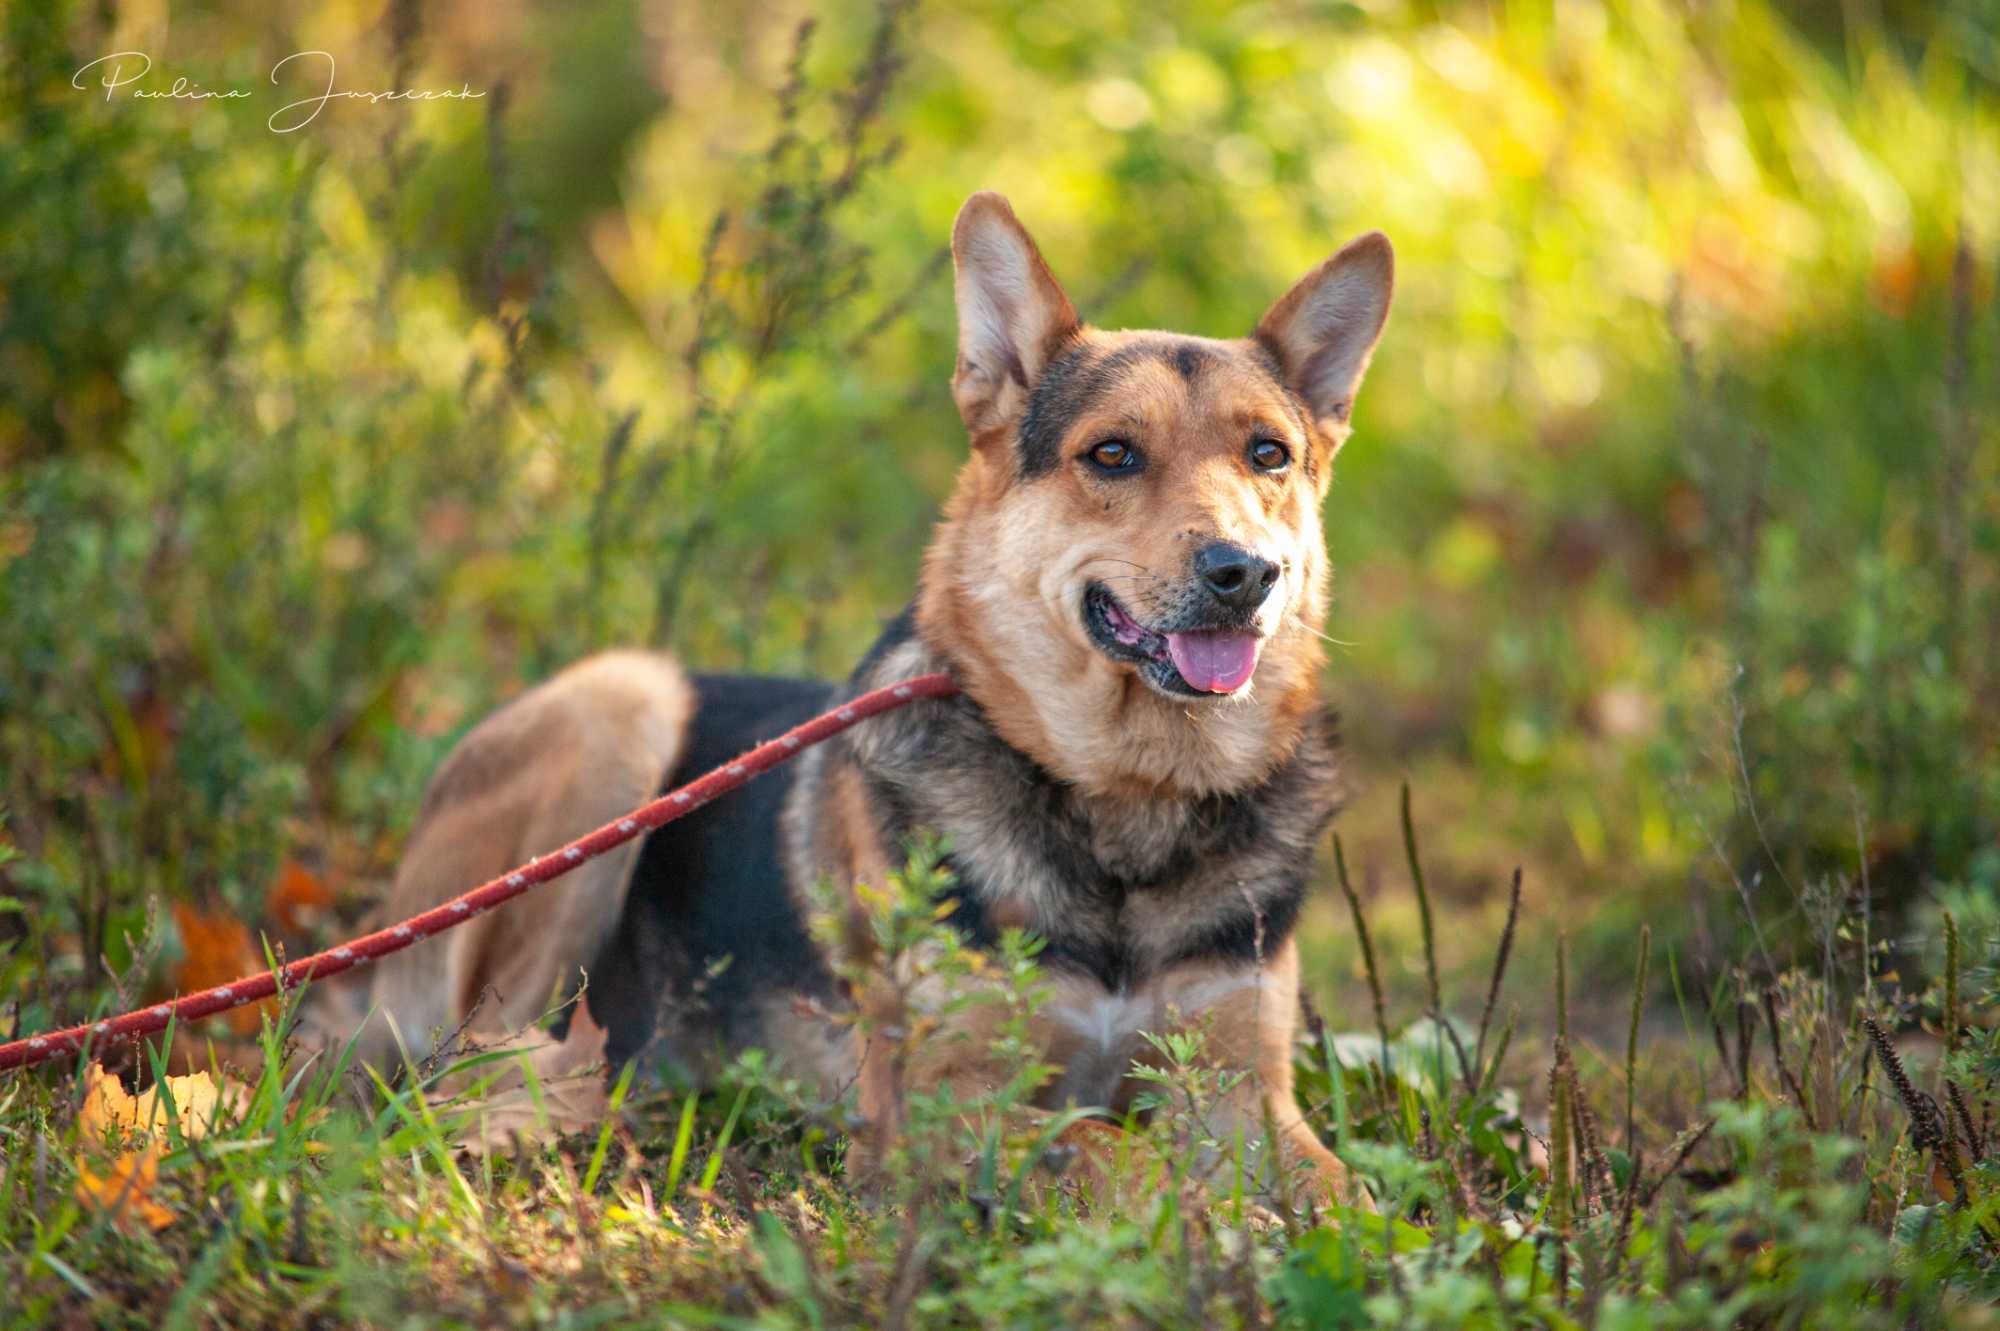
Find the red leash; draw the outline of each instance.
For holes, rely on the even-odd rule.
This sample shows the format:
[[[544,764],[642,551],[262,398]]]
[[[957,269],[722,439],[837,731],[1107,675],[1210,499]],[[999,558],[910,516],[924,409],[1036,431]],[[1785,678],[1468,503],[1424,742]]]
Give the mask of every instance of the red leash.
[[[85,1049],[92,1039],[102,1044],[164,1031],[171,1020],[194,1021],[271,997],[282,989],[331,976],[411,946],[561,876],[633,838],[675,820],[866,719],[922,699],[947,697],[960,691],[949,675],[935,672],[876,689],[756,747],[734,761],[648,803],[621,818],[443,904],[394,925],[279,968],[111,1018],[0,1044],[0,1071],[28,1066]]]

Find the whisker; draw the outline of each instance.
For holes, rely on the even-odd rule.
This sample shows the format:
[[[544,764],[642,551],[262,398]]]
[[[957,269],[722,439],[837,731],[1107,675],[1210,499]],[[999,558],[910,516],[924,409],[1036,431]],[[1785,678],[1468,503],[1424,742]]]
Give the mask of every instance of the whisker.
[[[1117,575],[1106,575],[1111,577],[1140,578],[1147,578],[1157,581],[1167,581],[1168,579],[1142,564],[1127,560],[1106,556],[1098,556],[1086,562],[1083,567],[1087,568],[1093,563],[1104,563],[1119,564],[1139,571],[1135,574]]]
[[[1350,649],[1358,645],[1357,643],[1339,639],[1313,627],[1300,616],[1295,613],[1289,617],[1294,623],[1307,632],[1330,644],[1346,649]]]

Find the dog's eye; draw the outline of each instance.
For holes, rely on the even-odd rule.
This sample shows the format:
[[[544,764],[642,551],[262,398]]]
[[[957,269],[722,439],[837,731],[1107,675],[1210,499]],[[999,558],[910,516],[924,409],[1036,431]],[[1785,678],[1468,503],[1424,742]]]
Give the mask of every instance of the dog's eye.
[[[1121,440],[1106,440],[1095,445],[1087,455],[1091,462],[1100,469],[1108,471],[1126,470],[1135,467],[1139,460],[1139,454],[1131,445]]]
[[[1248,450],[1250,462],[1260,470],[1274,473],[1284,470],[1291,462],[1291,453],[1285,445],[1270,439],[1259,439],[1252,442]]]

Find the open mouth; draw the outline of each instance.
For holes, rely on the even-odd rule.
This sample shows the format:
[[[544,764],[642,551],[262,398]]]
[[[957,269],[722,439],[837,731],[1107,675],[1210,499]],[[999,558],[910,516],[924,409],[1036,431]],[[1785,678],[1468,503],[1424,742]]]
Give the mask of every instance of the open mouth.
[[[1144,626],[1102,584],[1092,583],[1086,590],[1083,605],[1084,624],[1097,645],[1111,657],[1138,665],[1142,678],[1164,693],[1197,696],[1237,693],[1250,682],[1258,661],[1263,639],[1247,629],[1201,629],[1161,632]]]

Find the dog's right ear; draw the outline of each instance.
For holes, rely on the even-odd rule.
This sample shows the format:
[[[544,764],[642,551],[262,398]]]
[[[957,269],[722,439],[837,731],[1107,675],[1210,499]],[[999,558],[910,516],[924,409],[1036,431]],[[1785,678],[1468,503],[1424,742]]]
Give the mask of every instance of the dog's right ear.
[[[1032,385],[1053,356],[1079,328],[1078,316],[1005,198],[989,191],[973,194],[959,211],[952,236],[959,343],[952,392],[975,445],[1019,421]]]

